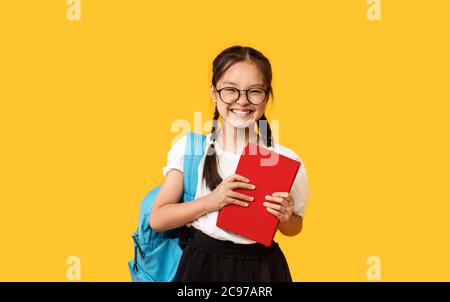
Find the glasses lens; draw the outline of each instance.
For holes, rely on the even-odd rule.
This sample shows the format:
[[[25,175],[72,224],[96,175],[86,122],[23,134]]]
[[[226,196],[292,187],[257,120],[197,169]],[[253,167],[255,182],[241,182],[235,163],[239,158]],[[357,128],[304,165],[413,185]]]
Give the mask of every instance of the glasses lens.
[[[266,96],[266,92],[262,89],[252,89],[248,91],[248,96],[249,102],[253,103],[254,104],[259,104],[263,102],[265,100]]]
[[[237,89],[231,88],[225,88],[220,91],[220,96],[223,101],[227,103],[231,103],[235,102],[238,98],[239,94],[239,92]]]

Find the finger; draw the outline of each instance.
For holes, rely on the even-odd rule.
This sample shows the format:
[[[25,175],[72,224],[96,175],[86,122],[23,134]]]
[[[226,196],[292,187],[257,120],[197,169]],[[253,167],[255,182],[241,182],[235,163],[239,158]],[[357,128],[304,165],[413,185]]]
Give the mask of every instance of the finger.
[[[230,184],[229,187],[231,189],[241,188],[248,189],[252,190],[255,189],[255,185],[247,183],[241,182],[234,182]]]
[[[230,176],[226,179],[229,181],[240,181],[248,183],[249,181],[249,179],[241,175],[237,174],[234,174]]]
[[[234,204],[239,206],[248,207],[248,203],[246,202],[244,202],[240,200],[229,197],[226,200],[227,203],[230,204]]]
[[[280,197],[276,197],[268,195],[266,195],[265,198],[266,200],[273,201],[279,203],[286,203],[287,205],[288,201],[285,199]]]
[[[264,201],[263,206],[267,206],[265,207],[270,208],[279,212],[283,214],[286,214],[290,211],[287,208],[278,204],[274,204],[269,202],[265,202]]]
[[[231,191],[228,196],[234,198],[242,200],[251,201],[255,200],[253,199],[255,198],[244,194],[243,194],[236,192]]]
[[[269,212],[275,216],[279,219],[281,220],[283,216],[280,212],[277,211],[270,208],[266,208],[268,212]]]
[[[275,192],[271,195],[273,196],[287,198],[289,197],[289,193],[287,192]]]
[[[281,193],[282,197],[280,198],[283,198],[289,205],[293,205],[294,203],[294,201],[291,194],[289,193],[283,192],[277,192],[272,194],[276,195],[272,197],[278,197],[279,195],[279,193]],[[287,197],[283,197],[285,196],[287,195]],[[267,199],[270,200],[272,199]]]

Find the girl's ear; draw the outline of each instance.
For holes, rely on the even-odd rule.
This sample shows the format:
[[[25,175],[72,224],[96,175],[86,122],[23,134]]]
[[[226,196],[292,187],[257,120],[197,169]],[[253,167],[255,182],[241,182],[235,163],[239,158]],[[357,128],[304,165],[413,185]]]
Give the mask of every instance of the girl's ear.
[[[214,103],[218,100],[216,100],[216,95],[215,90],[212,84],[213,83],[210,83],[210,87],[212,99]]]

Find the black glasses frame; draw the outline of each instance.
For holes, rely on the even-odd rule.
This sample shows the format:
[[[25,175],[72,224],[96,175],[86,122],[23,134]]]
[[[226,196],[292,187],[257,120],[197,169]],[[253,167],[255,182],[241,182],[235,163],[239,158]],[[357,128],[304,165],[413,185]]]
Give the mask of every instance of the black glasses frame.
[[[254,105],[258,105],[264,103],[264,101],[266,101],[269,91],[267,89],[259,88],[242,89],[238,89],[234,87],[224,87],[218,90],[216,86],[213,86],[217,93],[218,91],[219,95],[219,96],[221,100],[221,101],[227,104],[231,104],[235,103],[240,99],[240,95],[241,91],[245,91],[246,95],[246,98],[248,102]],[[248,96],[248,92],[252,90],[261,90],[265,92],[265,95],[263,101],[259,103],[255,103],[251,102]],[[231,102],[225,102],[222,98],[221,91],[225,90],[223,89],[232,89],[238,92],[238,95],[235,101]]]

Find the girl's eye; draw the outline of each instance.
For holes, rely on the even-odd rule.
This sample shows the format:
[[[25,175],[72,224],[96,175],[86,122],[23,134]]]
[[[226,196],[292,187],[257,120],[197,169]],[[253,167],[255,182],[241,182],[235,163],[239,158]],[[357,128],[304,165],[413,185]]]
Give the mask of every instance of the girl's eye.
[[[263,90],[259,89],[252,89],[254,90],[250,90],[249,93],[252,94],[258,95],[259,94],[263,94],[264,92]]]

